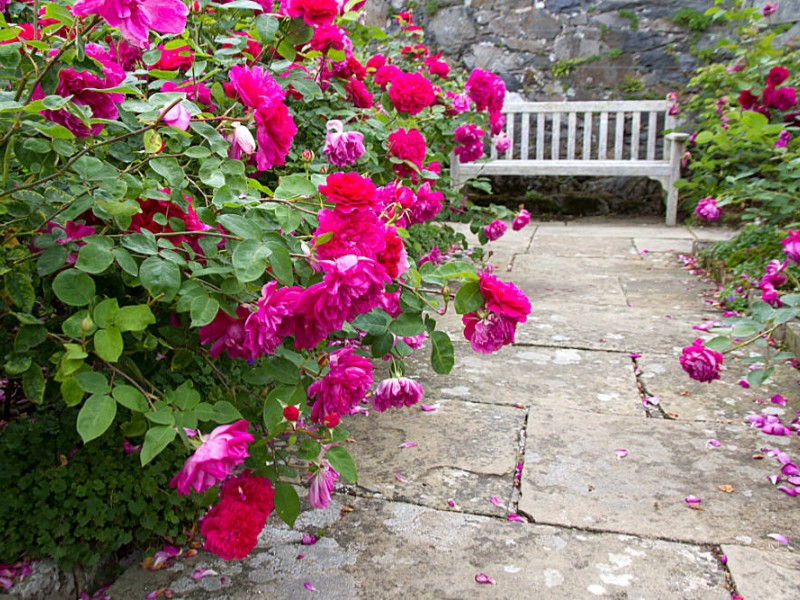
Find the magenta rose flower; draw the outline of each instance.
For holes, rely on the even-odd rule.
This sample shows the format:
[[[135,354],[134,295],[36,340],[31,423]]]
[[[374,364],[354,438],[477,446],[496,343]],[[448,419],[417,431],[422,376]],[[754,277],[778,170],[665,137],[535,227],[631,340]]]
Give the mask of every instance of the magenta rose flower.
[[[531,216],[529,212],[525,209],[521,209],[519,214],[515,217],[512,223],[512,228],[514,231],[518,231],[525,227],[531,220]]]
[[[692,345],[683,348],[682,353],[679,359],[681,366],[689,375],[693,379],[697,381],[710,383],[712,381],[720,378],[720,373],[723,361],[723,355],[704,346],[702,339],[697,338]]]
[[[78,0],[72,7],[72,14],[79,17],[85,17],[92,14],[100,15],[110,26],[119,28],[122,35],[127,41],[140,48],[147,47],[150,29],[161,33],[176,34],[182,33],[185,27],[188,8],[181,0]]]
[[[499,220],[495,220],[484,228],[484,233],[489,241],[495,241],[504,235],[507,229],[507,225],[503,221]]]
[[[454,134],[454,140],[458,144],[454,149],[454,153],[458,156],[459,162],[463,164],[476,161],[482,157],[484,152],[482,137],[485,135],[485,131],[477,127],[477,125],[470,123],[456,128]]]
[[[700,200],[695,210],[695,214],[700,218],[707,221],[715,221],[719,218],[721,211],[717,206],[717,200],[710,196]]]
[[[422,385],[415,380],[405,377],[395,377],[380,381],[376,388],[373,398],[373,407],[377,412],[382,412],[391,407],[395,407],[412,406],[416,404],[422,399],[424,392]]]
[[[198,493],[202,493],[217,483],[227,478],[249,455],[248,446],[255,438],[247,431],[249,424],[247,420],[242,419],[234,423],[217,427],[210,434],[206,436],[203,442],[187,460],[179,473],[171,480],[170,487],[177,488],[179,494],[189,494],[191,489]]]
[[[393,76],[389,90],[389,96],[396,111],[408,113],[411,117],[431,106],[436,100],[435,92],[431,83],[425,76],[419,73],[408,73],[400,72]]]
[[[787,238],[781,241],[784,246],[784,251],[790,260],[800,265],[800,230],[796,231],[789,230]]]
[[[328,156],[328,161],[333,165],[337,167],[344,167],[354,165],[360,157],[364,154],[365,150],[362,133],[353,131],[344,132],[343,123],[339,120],[329,120],[326,125],[327,132],[326,137],[326,143],[322,153]]]

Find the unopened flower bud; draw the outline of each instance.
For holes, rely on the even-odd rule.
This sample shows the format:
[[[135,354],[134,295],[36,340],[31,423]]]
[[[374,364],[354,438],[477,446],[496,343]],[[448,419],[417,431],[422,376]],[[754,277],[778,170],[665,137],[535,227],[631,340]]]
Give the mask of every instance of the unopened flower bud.
[[[301,154],[301,157],[303,161],[307,162],[311,162],[314,158],[315,157],[314,152],[309,149],[304,149]]]
[[[297,406],[291,405],[287,405],[283,410],[283,414],[284,418],[288,421],[295,422],[299,419],[299,410]]]

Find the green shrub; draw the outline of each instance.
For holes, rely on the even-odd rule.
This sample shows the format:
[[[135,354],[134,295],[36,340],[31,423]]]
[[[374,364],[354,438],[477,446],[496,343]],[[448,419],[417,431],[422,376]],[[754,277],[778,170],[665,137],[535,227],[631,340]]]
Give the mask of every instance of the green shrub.
[[[686,7],[678,10],[672,19],[674,23],[684,26],[691,31],[698,32],[704,32],[709,28],[712,22],[712,18],[699,11]]]

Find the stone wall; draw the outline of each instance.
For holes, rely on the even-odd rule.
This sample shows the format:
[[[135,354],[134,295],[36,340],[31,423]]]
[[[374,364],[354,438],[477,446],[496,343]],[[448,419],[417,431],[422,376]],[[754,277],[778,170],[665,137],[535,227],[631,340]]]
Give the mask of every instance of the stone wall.
[[[684,87],[697,65],[691,51],[711,47],[723,32],[703,22],[702,12],[714,5],[714,0],[421,0],[414,10],[415,20],[425,28],[426,42],[434,51],[441,51],[451,61],[468,69],[479,68],[496,72],[504,79],[509,90],[532,100],[590,99],[664,97],[667,92]],[[369,0],[367,17],[372,25],[385,26],[391,15],[410,6],[402,0]],[[769,19],[774,23],[800,20],[800,0],[779,0],[777,13]],[[753,0],[757,7],[763,6],[764,0]]]

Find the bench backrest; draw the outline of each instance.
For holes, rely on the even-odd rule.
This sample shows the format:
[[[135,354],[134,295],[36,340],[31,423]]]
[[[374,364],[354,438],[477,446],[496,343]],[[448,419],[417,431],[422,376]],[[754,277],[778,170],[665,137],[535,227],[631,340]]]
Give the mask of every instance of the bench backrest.
[[[498,156],[493,144],[490,153],[491,159],[542,160],[668,160],[668,149],[664,139],[665,132],[676,127],[676,117],[668,114],[671,103],[666,100],[641,100],[643,101],[507,102],[502,110],[506,118],[505,133],[513,141],[508,151]]]

